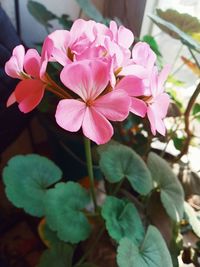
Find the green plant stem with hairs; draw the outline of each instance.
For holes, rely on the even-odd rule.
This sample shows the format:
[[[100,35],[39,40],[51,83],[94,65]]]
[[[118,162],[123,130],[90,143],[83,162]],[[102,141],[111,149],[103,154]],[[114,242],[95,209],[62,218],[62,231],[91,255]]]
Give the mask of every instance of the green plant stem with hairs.
[[[97,204],[95,190],[94,179],[93,168],[92,159],[91,148],[91,144],[90,140],[86,137],[84,137],[85,152],[86,156],[86,160],[88,173],[90,181],[90,189],[93,202],[94,206],[95,213],[97,210]]]

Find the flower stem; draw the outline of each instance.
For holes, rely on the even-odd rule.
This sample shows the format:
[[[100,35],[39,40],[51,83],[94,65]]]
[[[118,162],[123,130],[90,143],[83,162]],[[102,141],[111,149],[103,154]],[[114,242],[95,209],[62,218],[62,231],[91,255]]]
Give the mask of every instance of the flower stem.
[[[90,181],[90,189],[93,202],[94,206],[95,213],[97,210],[97,206],[95,190],[94,180],[93,167],[92,161],[91,148],[90,140],[86,137],[84,137],[85,152],[86,156],[86,160],[88,173]]]
[[[182,157],[184,155],[187,153],[189,148],[190,142],[193,136],[193,134],[190,129],[190,114],[197,98],[200,94],[200,83],[199,83],[196,88],[189,101],[186,109],[184,115],[185,131],[187,135],[186,139],[181,150],[179,155],[174,159],[174,163],[179,161]]]

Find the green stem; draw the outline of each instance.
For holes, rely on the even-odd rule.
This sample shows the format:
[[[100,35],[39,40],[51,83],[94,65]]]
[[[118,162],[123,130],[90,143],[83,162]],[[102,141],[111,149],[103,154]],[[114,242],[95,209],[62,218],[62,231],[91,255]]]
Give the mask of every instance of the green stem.
[[[88,173],[90,181],[90,189],[93,202],[94,206],[95,212],[97,211],[97,204],[95,190],[94,180],[93,167],[92,160],[91,147],[90,140],[88,138],[84,137],[85,152],[86,156],[86,160]]]
[[[190,47],[188,47],[188,49],[197,66],[200,70],[200,65],[195,55]]]

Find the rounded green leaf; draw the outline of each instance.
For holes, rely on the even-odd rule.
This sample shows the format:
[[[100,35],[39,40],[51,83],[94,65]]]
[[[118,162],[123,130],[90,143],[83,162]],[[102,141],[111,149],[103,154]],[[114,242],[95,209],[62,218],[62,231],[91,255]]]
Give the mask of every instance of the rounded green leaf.
[[[148,157],[147,164],[151,172],[153,180],[156,182],[161,194],[161,199],[162,203],[166,210],[166,211],[171,218],[176,221],[180,221],[181,220],[183,216],[184,206],[184,194],[183,189],[178,179],[173,172],[171,168],[166,161],[156,154],[152,152],[151,152]]]
[[[195,33],[200,32],[200,22],[198,18],[186,13],[181,13],[176,10],[172,9],[168,9],[164,11],[160,9],[156,9],[156,12],[159,17],[166,21],[171,23],[177,27],[181,30],[186,33]],[[177,36],[174,37],[179,39],[181,37]],[[168,30],[167,34],[168,32],[169,34],[172,33]]]
[[[186,202],[184,202],[184,206],[186,217],[186,218],[191,226],[192,228],[192,229],[196,235],[200,238],[200,219],[199,221],[198,216],[194,209]]]
[[[73,248],[69,245],[61,242],[56,244],[49,249],[45,251],[44,252],[41,257],[39,265],[36,266],[38,267],[70,267],[72,266],[72,262],[73,254],[74,253]]]
[[[46,191],[48,187],[52,185],[56,182],[61,179],[62,175],[61,171],[53,162],[46,158],[35,154],[25,155],[27,156],[20,155],[16,156],[11,159],[6,166],[3,171],[3,178],[6,188],[6,193],[8,198],[15,206],[19,208],[23,208],[26,212],[34,216],[41,217],[45,215],[43,202]]]
[[[73,182],[68,182],[66,183],[59,183],[52,189],[48,190],[45,197],[46,217],[49,227],[53,230],[57,231],[59,239],[67,242],[76,243],[86,239],[90,235],[91,227],[86,217],[82,211],[90,201],[90,198],[86,190],[78,184]]]
[[[111,183],[116,183],[124,178],[128,179],[132,187],[139,193],[143,195],[147,194],[151,191],[153,186],[151,176],[149,171],[145,164],[139,155],[130,148],[126,146],[118,144],[112,144],[110,145],[106,145],[106,149],[101,149],[100,152],[100,163],[99,161],[100,168],[104,175],[107,180]]]
[[[127,203],[126,201],[110,196],[108,196],[105,201],[102,208],[102,215],[106,222],[106,227],[110,236],[118,242],[124,237],[127,237],[131,239],[136,240],[139,242],[143,239],[144,235],[144,229],[139,215],[136,208],[135,207],[132,203]]]
[[[149,226],[146,234],[142,243],[139,245],[127,238],[122,238],[119,244],[117,258],[117,262],[119,267],[159,267],[163,266],[168,267],[173,267],[171,257],[165,242],[162,236],[158,230],[153,226]]]
[[[149,16],[154,23],[162,30],[167,33],[172,37],[179,39],[180,39],[181,42],[192,49],[197,50],[195,51],[200,52],[200,45],[189,35],[177,27],[177,26],[170,22],[156,15],[149,15]]]

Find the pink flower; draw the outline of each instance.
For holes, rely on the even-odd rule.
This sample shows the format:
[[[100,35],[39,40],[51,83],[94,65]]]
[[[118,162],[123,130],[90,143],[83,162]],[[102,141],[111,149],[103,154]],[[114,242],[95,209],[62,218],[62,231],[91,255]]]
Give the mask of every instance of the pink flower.
[[[74,23],[70,31],[62,30],[58,30],[50,34],[48,37],[53,41],[54,45],[52,55],[54,59],[64,66],[72,62],[87,59],[100,59],[110,64],[110,80],[113,87],[116,81],[113,73],[123,66],[125,66],[131,57],[131,53],[129,49],[130,45],[132,44],[134,39],[131,31],[122,26],[118,28],[116,23],[113,20],[110,24],[110,29],[101,23],[97,23],[91,20],[87,21],[81,19],[77,19]]]
[[[148,44],[144,42],[139,42],[133,47],[132,54],[132,58],[126,66],[124,66],[124,67],[120,73],[120,75],[133,75],[138,77],[142,79],[147,78],[151,75],[152,71],[153,68],[156,61],[156,56],[155,54]]]
[[[13,78],[19,78],[23,77],[23,66],[25,54],[25,50],[23,46],[24,45],[18,45],[13,49],[12,56],[6,63],[5,66],[5,71],[7,75]]]
[[[134,37],[132,32],[128,29],[123,26],[121,26],[120,25],[119,30],[115,21],[111,21],[109,27],[113,35],[113,39],[116,43],[122,47],[126,48],[128,49],[132,44],[134,40]]]
[[[145,86],[143,80],[137,77],[132,75],[133,76],[127,76],[121,79],[117,85],[115,89],[122,89],[129,95],[131,99],[130,112],[134,113],[136,115],[143,117],[145,117],[147,111],[147,107],[146,103],[142,100],[137,97],[139,97],[144,95],[145,90]]]
[[[151,72],[153,68],[156,61],[156,56],[155,54],[148,44],[144,42],[139,42],[133,47],[132,52],[132,58],[134,63],[140,65],[144,67]]]
[[[166,129],[163,120],[166,116],[170,101],[169,95],[168,94],[164,92],[164,88],[163,86],[166,79],[169,73],[170,69],[168,65],[163,68],[163,69],[159,75],[156,66],[153,70],[150,83],[150,88],[151,96],[146,100],[147,106],[147,116],[150,122],[152,134],[155,135],[157,130],[160,134],[165,135]]]
[[[144,80],[132,75],[122,78],[117,85],[115,89],[121,89],[125,91],[129,95],[131,99],[130,111],[136,115],[143,117],[147,116],[150,122],[151,130],[155,136],[157,130],[160,134],[165,135],[166,129],[163,120],[166,116],[170,101],[169,95],[164,92],[164,88],[163,86],[166,79],[169,73],[169,66],[166,66],[159,75],[156,66],[152,70],[150,78],[148,80],[144,79]]]
[[[52,46],[52,41],[47,39],[44,43],[42,51],[42,58],[35,49],[30,49],[25,53],[25,48],[21,45],[17,46],[13,51],[12,56],[5,66],[5,70],[8,75],[14,78],[18,78],[22,80],[17,84],[17,85],[14,91],[8,99],[7,104],[8,107],[16,102],[19,104],[19,110],[25,113],[32,111],[40,102],[44,94],[45,86],[46,88],[45,79],[45,74],[48,61],[50,58]]]
[[[109,121],[123,121],[128,116],[129,110],[130,100],[126,93],[122,90],[114,90],[108,93],[104,92],[109,80],[109,68],[106,63],[99,60],[84,60],[82,61],[73,63],[65,66],[61,73],[61,81],[72,91],[79,97],[76,99],[65,99],[60,101],[57,107],[55,118],[58,124],[64,129],[68,131],[74,132],[78,131],[81,127],[84,135],[98,144],[102,144],[108,142],[111,138],[113,134],[113,127]]]
[[[55,59],[57,61],[62,65],[65,66],[65,65],[70,63],[75,60],[76,55],[80,55],[85,52],[88,48],[90,48],[93,43],[95,39],[95,35],[93,31],[94,25],[97,24],[93,21],[86,21],[81,19],[77,19],[73,24],[70,30],[71,31],[63,30],[56,30],[47,37],[53,41],[54,49],[53,47],[52,55]],[[103,25],[102,25],[102,27],[107,27]]]

